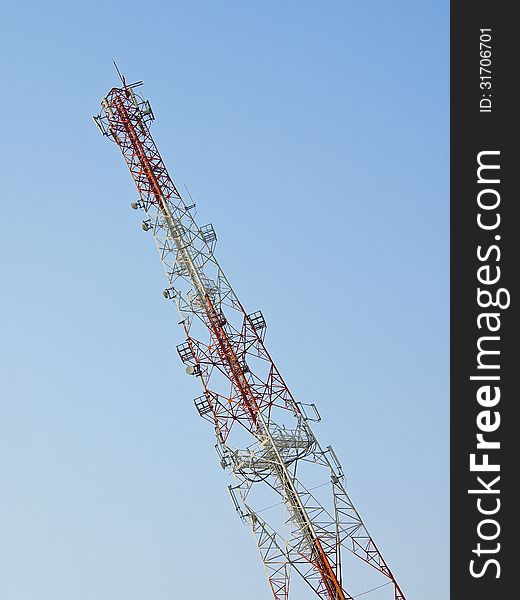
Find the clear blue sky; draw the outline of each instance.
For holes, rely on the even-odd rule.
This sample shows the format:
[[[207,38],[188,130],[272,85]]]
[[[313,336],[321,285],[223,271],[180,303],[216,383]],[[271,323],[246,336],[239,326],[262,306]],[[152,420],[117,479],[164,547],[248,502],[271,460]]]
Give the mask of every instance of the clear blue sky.
[[[139,215],[128,207],[137,194],[116,147],[100,137],[91,119],[103,94],[117,82],[111,61],[115,57],[130,80],[143,79],[157,118],[153,134],[178,185],[187,182],[198,204],[200,222],[213,222],[219,237],[216,254],[247,309],[262,309],[269,323],[267,344],[297,398],[318,404],[323,420],[314,430],[325,445],[332,443],[343,464],[352,496],[410,599],[435,600],[448,597],[448,1],[321,1],[221,2],[11,2],[3,4],[0,37],[2,64],[2,201],[0,328],[0,597],[4,600],[268,599],[270,594],[251,534],[235,515],[213,447],[212,431],[192,407],[199,383],[186,376],[174,348],[182,340],[174,308],[161,297],[166,282],[151,237],[140,230]],[[354,580],[346,586],[353,593],[360,592]]]

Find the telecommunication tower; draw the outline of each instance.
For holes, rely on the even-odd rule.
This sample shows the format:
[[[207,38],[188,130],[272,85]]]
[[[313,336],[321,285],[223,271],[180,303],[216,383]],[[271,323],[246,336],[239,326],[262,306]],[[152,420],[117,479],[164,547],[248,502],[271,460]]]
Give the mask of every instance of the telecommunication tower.
[[[322,447],[311,430],[311,422],[320,420],[316,406],[295,400],[264,344],[267,325],[261,311],[249,313],[244,309],[214,255],[217,237],[212,224],[199,226],[194,219],[194,205],[185,202],[169,175],[149,130],[154,115],[149,102],[135,91],[143,82],[128,84],[120,74],[121,86],[112,88],[101,101],[102,111],[94,119],[102,133],[118,145],[138,190],[138,198],[131,206],[144,212],[143,230],[153,233],[168,282],[163,296],[175,302],[180,315],[185,341],[176,347],[188,374],[200,379],[202,394],[193,402],[200,416],[213,425],[220,464],[233,476],[229,491],[237,513],[251,528],[267,574],[269,585],[276,600],[288,600],[292,573],[300,575],[319,598],[326,600],[352,600],[342,576],[342,553],[349,552],[380,572],[392,587],[395,600],[405,600],[405,596],[346,491],[342,469],[331,446]]]

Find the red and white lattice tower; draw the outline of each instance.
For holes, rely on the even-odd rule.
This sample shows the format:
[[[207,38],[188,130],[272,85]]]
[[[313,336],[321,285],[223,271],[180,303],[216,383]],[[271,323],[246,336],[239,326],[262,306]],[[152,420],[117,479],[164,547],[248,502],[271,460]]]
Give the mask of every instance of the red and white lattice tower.
[[[274,598],[280,600],[289,599],[291,574],[298,573],[319,598],[330,600],[353,599],[345,587],[341,567],[342,552],[348,551],[384,575],[392,586],[396,600],[405,598],[392,572],[371,537],[345,489],[342,469],[332,448],[321,446],[311,430],[310,422],[320,419],[315,404],[306,405],[295,400],[265,346],[266,323],[261,312],[246,313],[214,255],[216,235],[212,225],[199,226],[194,219],[193,205],[187,205],[170,177],[149,130],[149,123],[155,119],[150,104],[134,91],[142,83],[128,84],[121,76],[122,86],[113,88],[102,100],[102,112],[94,118],[102,133],[118,145],[137,187],[139,198],[132,206],[145,212],[142,228],[153,233],[169,283],[163,295],[176,303],[186,340],[176,348],[188,374],[200,379],[202,394],[194,401],[198,413],[213,426],[221,465],[233,476],[229,491],[237,512],[253,532]]]

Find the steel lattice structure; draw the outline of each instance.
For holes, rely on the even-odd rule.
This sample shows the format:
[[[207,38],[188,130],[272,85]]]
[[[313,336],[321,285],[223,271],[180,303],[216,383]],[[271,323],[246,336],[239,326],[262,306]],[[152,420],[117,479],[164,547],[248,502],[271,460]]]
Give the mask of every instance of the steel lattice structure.
[[[384,575],[393,586],[395,600],[405,600],[404,595],[346,491],[342,469],[332,447],[322,448],[311,429],[309,422],[320,419],[315,405],[305,405],[295,400],[265,346],[266,323],[261,311],[247,314],[213,254],[217,236],[211,225],[199,227],[194,218],[194,205],[186,204],[167,171],[149,130],[149,123],[155,119],[149,103],[134,91],[141,83],[128,84],[121,76],[122,87],[114,87],[102,100],[102,113],[94,118],[102,133],[118,144],[139,193],[139,200],[131,205],[145,212],[142,228],[153,233],[168,280],[164,296],[177,304],[186,341],[176,347],[188,373],[200,379],[203,394],[194,401],[199,414],[214,426],[221,466],[231,473],[234,483],[228,487],[235,507],[244,522],[248,523],[255,537],[275,600],[288,600],[292,572],[298,573],[320,598],[328,600],[353,600],[343,585],[341,552],[347,550]],[[271,497],[276,502],[274,506],[262,509]],[[307,482],[323,482],[312,487]]]

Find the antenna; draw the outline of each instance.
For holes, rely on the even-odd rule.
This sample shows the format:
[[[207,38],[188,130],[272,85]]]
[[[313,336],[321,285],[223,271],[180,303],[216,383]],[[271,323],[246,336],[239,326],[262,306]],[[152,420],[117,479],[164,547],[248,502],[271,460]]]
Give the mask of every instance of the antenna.
[[[121,73],[114,59],[113,61],[112,61],[119,77],[120,78],[124,88],[128,87],[126,85],[126,83],[124,76]]]
[[[184,183],[184,186],[186,190],[193,205],[194,207],[195,205],[193,198],[189,189],[186,183]]]

